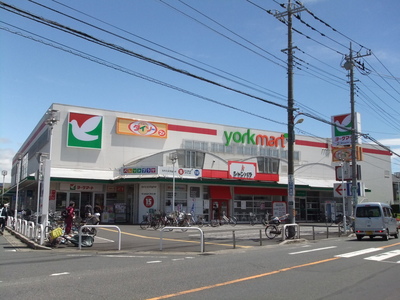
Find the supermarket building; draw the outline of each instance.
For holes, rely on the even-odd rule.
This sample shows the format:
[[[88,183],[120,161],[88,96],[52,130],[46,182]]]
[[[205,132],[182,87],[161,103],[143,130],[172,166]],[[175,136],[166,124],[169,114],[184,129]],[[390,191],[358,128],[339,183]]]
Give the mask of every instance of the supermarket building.
[[[206,220],[214,217],[214,207],[229,215],[235,215],[240,222],[247,222],[250,212],[260,215],[268,214],[281,214],[287,211],[287,142],[283,132],[278,132],[167,118],[162,117],[58,104],[52,104],[13,159],[12,184],[14,190],[18,189],[18,210],[40,210],[44,196],[49,199],[48,206],[50,211],[61,211],[72,200],[80,210],[86,205],[99,206],[103,209],[102,223],[119,223],[136,224],[141,222],[144,215],[158,211],[170,213],[174,201],[176,209],[204,216]],[[341,164],[332,158],[331,138],[322,139],[297,134],[294,147],[296,221],[317,221],[326,209],[342,211],[342,198],[335,197],[334,186],[341,182],[337,180],[337,167]],[[393,203],[390,152],[375,145],[363,144],[361,148],[363,160],[359,162],[362,172],[362,182],[359,200]],[[51,160],[48,191],[43,192],[43,163],[45,159]],[[15,196],[11,206],[15,210]],[[38,194],[43,195],[38,202]]]

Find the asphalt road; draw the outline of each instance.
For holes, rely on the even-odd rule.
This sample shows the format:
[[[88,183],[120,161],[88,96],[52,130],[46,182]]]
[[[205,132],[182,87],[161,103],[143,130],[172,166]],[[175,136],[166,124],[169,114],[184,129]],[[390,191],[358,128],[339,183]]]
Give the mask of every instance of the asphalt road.
[[[219,249],[201,254],[198,250],[199,244],[193,245],[195,251],[161,251],[157,249],[158,239],[152,239],[151,236],[157,237],[157,232],[146,230],[146,235],[138,235],[141,231],[137,230],[133,235],[132,250],[95,250],[96,244],[88,251],[75,248],[62,248],[50,250],[32,250],[14,241],[10,236],[0,236],[0,289],[2,299],[46,299],[50,298],[67,299],[233,299],[397,299],[400,292],[398,282],[400,255],[400,239],[385,241],[379,239],[357,241],[355,237],[333,237],[328,239],[304,240],[300,243],[280,243],[273,241],[258,246]],[[169,242],[175,246],[188,243],[179,241],[182,233],[171,233],[175,238]],[[136,251],[142,249],[134,243],[149,240],[146,247],[155,251]],[[117,233],[106,231],[111,237]],[[104,236],[101,229],[99,236]]]

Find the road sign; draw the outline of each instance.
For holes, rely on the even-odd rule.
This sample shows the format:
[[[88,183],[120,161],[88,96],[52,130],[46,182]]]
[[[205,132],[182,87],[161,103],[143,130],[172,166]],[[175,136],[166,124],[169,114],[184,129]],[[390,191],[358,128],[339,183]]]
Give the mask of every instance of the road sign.
[[[363,182],[358,181],[357,184],[357,192],[358,196],[364,197],[365,195],[365,186]],[[347,196],[352,196],[352,183],[350,182],[348,183],[346,188],[347,192]]]
[[[343,197],[343,195],[347,196],[347,185],[345,182],[344,184],[340,183],[334,183],[334,197]]]

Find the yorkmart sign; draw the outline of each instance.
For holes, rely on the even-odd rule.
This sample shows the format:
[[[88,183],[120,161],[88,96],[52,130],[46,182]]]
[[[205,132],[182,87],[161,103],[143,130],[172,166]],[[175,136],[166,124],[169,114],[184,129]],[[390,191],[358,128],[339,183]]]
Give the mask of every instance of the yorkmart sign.
[[[255,133],[252,133],[250,129],[247,129],[247,132],[243,133],[237,132],[239,131],[233,132],[224,131],[224,136],[226,141],[225,146],[229,146],[233,143],[243,144],[256,145],[271,147],[278,147],[285,148],[285,139],[283,134],[279,137],[260,134],[256,135]]]
[[[77,147],[84,148],[101,149],[102,142],[102,138],[103,116],[84,114],[70,112],[68,120],[67,147]]]

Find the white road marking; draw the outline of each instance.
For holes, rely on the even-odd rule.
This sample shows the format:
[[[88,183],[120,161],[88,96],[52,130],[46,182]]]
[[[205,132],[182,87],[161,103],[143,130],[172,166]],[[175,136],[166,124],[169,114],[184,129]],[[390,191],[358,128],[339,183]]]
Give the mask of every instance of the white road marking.
[[[156,263],[160,263],[163,261],[149,261],[146,263],[151,264]]]
[[[391,251],[383,253],[373,256],[365,258],[367,260],[380,261],[393,257],[400,255],[400,250],[395,250]]]
[[[95,238],[96,242],[100,242],[101,243],[103,242],[106,243],[104,242],[113,243],[116,241],[108,239],[96,236]],[[99,241],[100,240],[102,241]]]
[[[71,274],[68,272],[64,272],[62,273],[54,273],[49,276],[58,276]]]
[[[381,248],[368,248],[366,249],[365,249],[357,251],[347,253],[338,255],[335,255],[335,257],[342,257],[347,258],[352,257],[369,253],[373,252],[380,251],[383,249]]]
[[[305,253],[324,250],[330,249],[337,248],[337,246],[331,246],[329,247],[319,248],[306,250],[295,252],[289,253],[289,255],[291,255]]]

